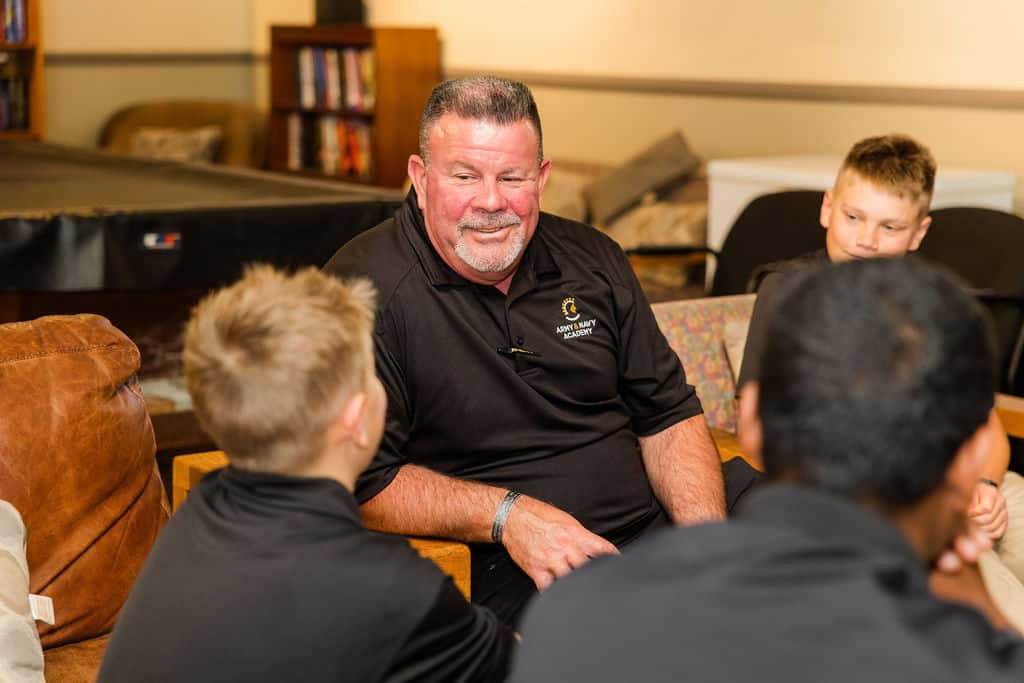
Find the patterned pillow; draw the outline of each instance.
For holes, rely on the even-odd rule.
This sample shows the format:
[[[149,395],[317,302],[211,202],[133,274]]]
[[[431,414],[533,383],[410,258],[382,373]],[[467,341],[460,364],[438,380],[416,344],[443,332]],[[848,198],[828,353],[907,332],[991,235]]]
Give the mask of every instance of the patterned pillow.
[[[680,359],[686,372],[688,382],[696,387],[709,426],[735,432],[736,428],[734,369],[738,370],[739,359],[732,360],[736,347],[745,343],[745,331],[751,317],[756,294],[673,301],[651,305],[659,326]],[[733,347],[733,354],[728,353],[729,347]]]
[[[140,127],[131,137],[132,155],[161,160],[188,162],[204,162],[209,163],[214,161],[223,141],[223,132],[219,126],[206,126],[201,128],[187,129]]]

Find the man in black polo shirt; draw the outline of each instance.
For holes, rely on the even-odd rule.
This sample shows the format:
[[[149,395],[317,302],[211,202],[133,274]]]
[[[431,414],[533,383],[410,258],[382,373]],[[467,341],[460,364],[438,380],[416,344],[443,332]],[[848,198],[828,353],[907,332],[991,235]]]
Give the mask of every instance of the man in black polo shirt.
[[[862,260],[816,271],[783,295],[767,331],[760,381],[744,385],[739,429],[745,452],[762,455],[766,480],[742,502],[737,520],[663,532],[638,544],[627,557],[602,559],[556,585],[534,604],[524,622],[522,647],[512,680],[534,683],[649,681],[921,682],[1024,681],[1024,643],[1014,634],[993,628],[973,603],[1001,626],[1006,623],[986,595],[975,565],[937,578],[949,603],[930,592],[928,571],[966,523],[974,487],[997,431],[987,418],[992,405],[995,363],[989,331],[982,310],[952,279],[916,260]]]
[[[543,156],[540,120],[531,93],[522,83],[483,77],[445,82],[430,95],[420,128],[420,152],[408,161],[413,188],[398,215],[346,244],[324,268],[332,274],[371,276],[381,293],[376,331],[377,368],[390,398],[386,431],[378,456],[358,482],[357,493],[367,525],[390,531],[459,538],[473,543],[473,597],[513,623],[532,594],[596,556],[611,553],[649,530],[670,524],[719,519],[725,514],[720,464],[696,395],[659,328],[620,247],[593,228],[539,212],[539,199],[552,163]]]

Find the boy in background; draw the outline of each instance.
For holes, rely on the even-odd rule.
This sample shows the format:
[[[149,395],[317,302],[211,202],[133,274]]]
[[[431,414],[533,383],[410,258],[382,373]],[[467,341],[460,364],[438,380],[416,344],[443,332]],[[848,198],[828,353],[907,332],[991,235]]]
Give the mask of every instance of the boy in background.
[[[931,221],[929,211],[936,175],[936,164],[929,150],[910,136],[892,134],[863,139],[852,147],[838,172],[834,187],[824,193],[819,222],[826,231],[826,248],[792,259],[764,265],[753,273],[749,290],[757,293],[737,386],[738,395],[745,383],[760,379],[762,350],[766,330],[777,306],[784,285],[793,275],[831,263],[882,257],[896,258],[917,250],[927,234]],[[984,552],[979,565],[995,600],[1018,628],[1024,629],[1024,588],[1019,577],[1002,564],[997,555],[1010,523],[1007,496],[1015,500],[1014,509],[1020,511],[1024,505],[1024,479],[1015,473],[1008,473],[1009,445],[994,410],[989,419],[998,436],[977,484],[969,513],[972,520],[996,546],[996,550]]]
[[[436,566],[420,557],[403,538],[367,531],[352,493],[355,480],[376,453],[383,429],[387,398],[375,374],[372,338],[374,292],[367,282],[343,283],[310,268],[290,277],[263,265],[249,270],[241,281],[206,298],[195,309],[186,329],[184,357],[186,382],[201,426],[226,453],[230,466],[203,478],[162,532],[129,597],[115,629],[100,672],[99,681],[498,681],[505,676],[513,636],[488,610],[469,604]]]

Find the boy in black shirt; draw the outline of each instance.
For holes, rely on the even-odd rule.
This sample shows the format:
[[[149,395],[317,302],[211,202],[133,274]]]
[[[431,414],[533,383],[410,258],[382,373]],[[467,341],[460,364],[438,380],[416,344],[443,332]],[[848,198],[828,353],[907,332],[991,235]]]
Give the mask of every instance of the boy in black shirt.
[[[496,681],[504,678],[514,636],[487,610],[468,603],[435,565],[419,557],[403,538],[367,531],[352,493],[356,478],[371,460],[381,439],[386,405],[385,393],[375,374],[371,336],[374,292],[365,281],[346,284],[310,268],[290,277],[264,266],[251,269],[239,283],[213,294],[197,306],[185,332],[185,375],[199,422],[228,456],[230,466],[204,478],[168,523],[133,588],[113,634],[100,674],[100,681]]]

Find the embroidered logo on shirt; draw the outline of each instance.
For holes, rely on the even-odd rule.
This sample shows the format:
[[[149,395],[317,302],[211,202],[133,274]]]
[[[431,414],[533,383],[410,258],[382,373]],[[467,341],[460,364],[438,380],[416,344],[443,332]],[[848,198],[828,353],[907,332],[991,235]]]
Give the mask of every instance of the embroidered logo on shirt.
[[[564,340],[591,335],[596,327],[597,322],[596,318],[581,320],[582,315],[576,305],[576,297],[569,296],[564,298],[561,304],[561,314],[568,322],[567,324],[559,325],[555,328],[556,335],[560,335]]]
[[[561,306],[561,311],[566,320],[570,322],[575,322],[581,317],[576,307],[575,301],[575,297],[570,296],[563,299]]]

